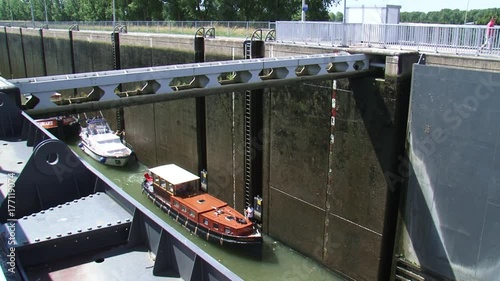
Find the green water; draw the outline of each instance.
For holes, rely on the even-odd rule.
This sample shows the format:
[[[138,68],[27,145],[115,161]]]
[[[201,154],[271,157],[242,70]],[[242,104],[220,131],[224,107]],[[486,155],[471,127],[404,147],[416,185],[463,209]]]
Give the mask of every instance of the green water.
[[[300,254],[283,244],[268,236],[264,236],[264,241],[262,259],[255,259],[248,255],[224,248],[216,244],[208,243],[190,232],[174,221],[166,214],[152,204],[142,192],[140,186],[144,173],[149,168],[132,160],[126,167],[116,167],[104,166],[86,155],[76,145],[70,143],[69,146],[82,158],[134,198],[195,244],[236,274],[245,280],[344,280],[330,271],[308,258]]]

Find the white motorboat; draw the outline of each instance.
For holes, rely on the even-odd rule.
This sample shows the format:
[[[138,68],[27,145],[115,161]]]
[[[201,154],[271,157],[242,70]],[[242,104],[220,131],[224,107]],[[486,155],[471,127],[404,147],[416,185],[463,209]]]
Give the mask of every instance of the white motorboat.
[[[81,142],[79,146],[84,152],[102,164],[114,166],[125,166],[127,163],[132,153],[132,150],[122,143],[120,137],[113,132],[104,118],[100,117],[95,117],[86,121],[86,127],[82,126],[80,134]]]

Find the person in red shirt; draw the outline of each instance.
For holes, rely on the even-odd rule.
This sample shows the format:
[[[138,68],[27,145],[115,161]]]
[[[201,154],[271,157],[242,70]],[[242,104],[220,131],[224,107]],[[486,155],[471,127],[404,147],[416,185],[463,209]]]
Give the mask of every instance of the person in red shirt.
[[[481,48],[482,49],[487,46],[488,50],[490,50],[491,52],[492,47],[492,43],[494,35],[494,28],[496,21],[496,17],[492,17],[490,21],[488,23],[486,27],[487,27],[485,35],[485,41]]]

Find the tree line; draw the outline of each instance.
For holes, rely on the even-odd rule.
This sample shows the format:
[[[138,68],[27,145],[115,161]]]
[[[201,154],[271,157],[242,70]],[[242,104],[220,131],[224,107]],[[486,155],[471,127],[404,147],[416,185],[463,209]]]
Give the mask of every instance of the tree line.
[[[114,0],[116,21],[160,21],[164,20],[179,21],[276,21],[301,20],[301,0],[164,0]],[[113,17],[113,0],[0,0],[0,20],[30,21],[32,17],[31,10],[36,21],[111,21]],[[487,23],[493,15],[500,19],[500,8],[464,11],[456,9],[444,9],[440,11],[425,12],[402,12],[400,16],[400,22],[454,24],[472,23],[482,25]],[[330,21],[343,22],[343,15],[340,11],[335,13],[327,11],[331,5],[338,4],[340,0],[307,0],[308,8],[305,18],[310,21]]]
[[[440,11],[434,11],[425,13],[423,12],[401,12],[400,17],[400,22],[415,23],[428,23],[451,24],[461,24],[468,23],[472,24],[483,25],[487,24],[490,20],[492,16],[497,16],[497,23],[500,18],[500,8],[492,8],[490,9],[480,9],[465,11],[466,10],[450,9],[443,9]]]
[[[159,21],[163,20],[180,21],[255,21],[296,20],[301,19],[302,0],[163,0],[115,0],[115,15],[117,21]],[[36,21],[91,21],[109,21],[113,19],[113,0],[0,0],[0,20],[23,20],[32,21],[31,7],[33,7],[33,16]],[[308,0],[307,20],[312,20],[316,21],[329,20],[328,7],[339,0]]]

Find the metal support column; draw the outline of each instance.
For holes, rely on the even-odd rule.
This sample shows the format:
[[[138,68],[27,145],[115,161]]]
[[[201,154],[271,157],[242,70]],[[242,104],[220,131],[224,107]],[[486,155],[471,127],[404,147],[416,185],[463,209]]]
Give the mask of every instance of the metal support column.
[[[47,67],[45,51],[44,38],[43,34],[43,30],[42,27],[39,31],[40,38],[41,42],[41,48],[42,56],[43,66],[43,70],[44,76],[46,76],[48,75],[47,71]]]
[[[197,137],[198,159],[198,170],[199,172],[207,170],[207,163],[206,140],[206,104],[205,97],[196,97],[196,119]],[[205,62],[205,44],[204,40],[205,34],[203,27],[198,29],[195,35],[194,45],[195,53],[195,62]]]
[[[75,74],[76,73],[75,54],[74,49],[74,45],[73,34],[74,30],[78,30],[78,26],[76,25],[74,25],[70,27],[68,36],[69,36],[70,57],[71,63],[71,73]],[[75,88],[73,92],[73,96],[76,97],[77,95],[77,89]]]
[[[20,34],[21,44],[23,61],[24,71],[24,77],[27,78],[28,78],[27,69],[26,58],[26,54],[24,46],[24,38],[22,30],[22,28],[20,28]]]
[[[10,78],[13,78],[12,67],[11,56],[8,41],[7,27],[4,27],[5,41],[7,53],[8,67],[9,65]],[[3,77],[6,78],[8,77]]]

